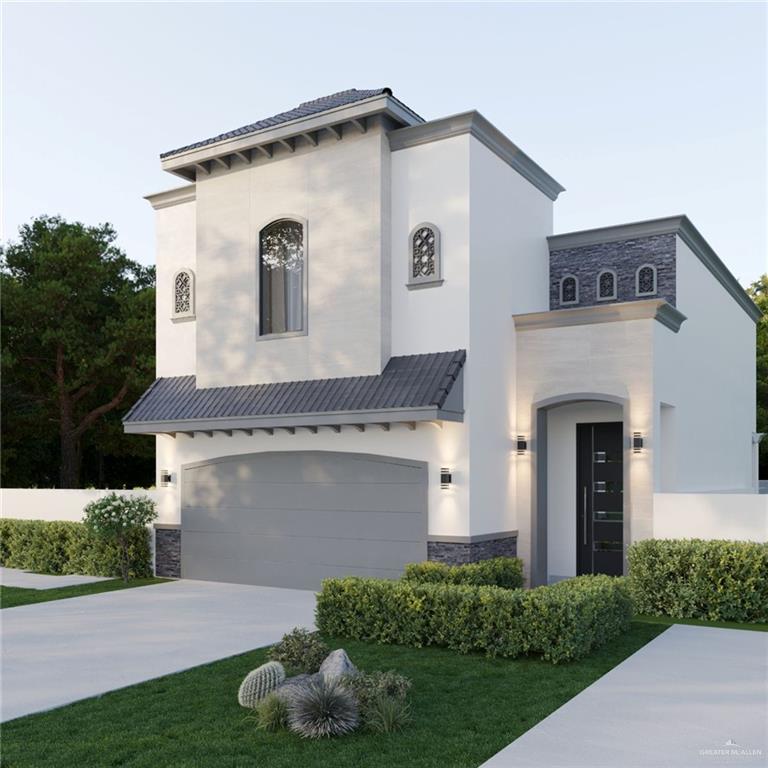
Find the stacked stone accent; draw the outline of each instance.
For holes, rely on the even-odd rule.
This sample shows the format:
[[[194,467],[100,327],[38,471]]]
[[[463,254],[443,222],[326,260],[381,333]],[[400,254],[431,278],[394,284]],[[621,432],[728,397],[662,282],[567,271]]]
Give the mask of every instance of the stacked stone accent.
[[[504,556],[511,557],[516,555],[516,547],[517,537],[513,535],[504,537],[478,541],[460,542],[428,541],[428,559],[450,565],[457,565],[476,562],[487,559]]]
[[[181,578],[181,528],[155,528],[155,575],[159,577],[176,578]]]
[[[676,303],[676,235],[672,233],[550,251],[550,310],[566,309],[656,298],[666,299],[673,307]],[[653,296],[636,296],[635,271],[644,264],[651,264],[657,268],[657,293]],[[597,279],[600,272],[609,268],[617,273],[616,299],[597,301]],[[566,274],[578,277],[578,304],[561,305],[559,293],[561,280]]]

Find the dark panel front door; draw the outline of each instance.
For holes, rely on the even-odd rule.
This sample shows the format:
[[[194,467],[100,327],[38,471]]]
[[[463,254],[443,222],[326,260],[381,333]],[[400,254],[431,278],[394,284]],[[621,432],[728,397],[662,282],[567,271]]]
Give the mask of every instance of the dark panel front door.
[[[621,576],[623,568],[623,422],[577,424],[577,574],[601,573]]]

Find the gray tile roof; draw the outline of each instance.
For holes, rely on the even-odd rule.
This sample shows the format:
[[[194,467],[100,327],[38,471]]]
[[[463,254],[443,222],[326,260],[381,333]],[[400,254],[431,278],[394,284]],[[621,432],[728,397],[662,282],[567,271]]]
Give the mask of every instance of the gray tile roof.
[[[150,386],[124,418],[124,424],[189,421],[310,414],[421,408],[432,406],[439,409],[443,406],[466,359],[464,349],[451,352],[392,357],[382,373],[377,375],[198,389],[195,376],[159,378]]]
[[[247,125],[189,145],[165,152],[160,155],[161,159],[186,151],[215,143],[227,139],[242,136],[294,120],[367,99],[379,95],[392,95],[391,88],[383,88],[362,90],[350,89],[302,103],[292,109]]]

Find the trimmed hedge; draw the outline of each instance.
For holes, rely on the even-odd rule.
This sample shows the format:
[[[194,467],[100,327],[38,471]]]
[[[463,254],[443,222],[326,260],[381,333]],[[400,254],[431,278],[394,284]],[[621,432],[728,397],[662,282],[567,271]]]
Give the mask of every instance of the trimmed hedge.
[[[624,580],[606,576],[583,576],[531,590],[507,589],[498,587],[424,583],[353,577],[325,580],[317,599],[316,624],[321,633],[361,640],[414,646],[439,645],[464,653],[479,651],[489,656],[513,657],[528,653],[541,654],[544,659],[557,663],[580,658],[628,629],[632,614],[632,605]]]
[[[649,539],[634,544],[628,549],[629,572],[629,587],[638,613],[676,618],[692,618],[719,621],[752,622],[768,622],[768,544],[722,540],[661,540]]]
[[[117,545],[92,536],[81,522],[21,520],[0,518],[0,565],[50,574],[79,574],[101,576],[120,576],[120,554]],[[130,576],[136,578],[152,577],[152,562],[149,530],[139,527],[131,535],[131,542],[129,550]]]
[[[406,564],[403,580],[421,583],[439,583],[494,586],[510,589],[522,588],[524,582],[522,561],[515,557],[497,557],[475,563],[452,566],[432,561]]]

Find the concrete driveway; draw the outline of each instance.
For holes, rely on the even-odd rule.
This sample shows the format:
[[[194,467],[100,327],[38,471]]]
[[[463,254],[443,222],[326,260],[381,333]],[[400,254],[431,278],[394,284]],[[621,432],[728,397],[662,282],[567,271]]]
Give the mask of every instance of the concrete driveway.
[[[764,766],[768,764],[768,632],[674,625],[484,763],[482,768],[700,768],[707,766]]]
[[[2,649],[0,722],[51,708],[274,643],[295,626],[314,627],[315,594],[311,591],[184,580],[155,585],[0,610]]]

